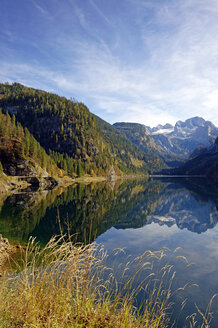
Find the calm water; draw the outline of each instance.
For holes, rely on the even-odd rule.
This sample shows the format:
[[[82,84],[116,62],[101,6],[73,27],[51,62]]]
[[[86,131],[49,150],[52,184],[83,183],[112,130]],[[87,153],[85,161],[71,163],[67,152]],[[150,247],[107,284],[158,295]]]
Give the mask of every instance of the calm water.
[[[181,300],[188,298],[184,310],[172,315],[172,320],[176,320],[176,327],[180,327],[184,321],[185,316],[196,311],[195,303],[204,312],[212,296],[218,291],[218,188],[210,185],[204,180],[165,179],[148,181],[138,180],[118,181],[114,183],[98,183],[86,185],[78,184],[65,189],[60,188],[50,191],[25,192],[9,196],[1,194],[0,205],[0,233],[11,240],[25,243],[30,236],[36,236],[42,245],[46,243],[52,235],[69,231],[74,234],[77,241],[102,243],[109,254],[108,264],[116,267],[121,261],[124,263],[142,254],[148,249],[153,251],[167,248],[165,262],[174,265],[173,269],[176,273],[172,288],[176,289],[188,283],[197,285],[188,288],[173,297],[173,301],[180,307]],[[218,300],[215,299],[212,309],[214,316],[212,327],[218,327]],[[121,248],[126,250],[115,257],[110,256],[115,248]],[[143,302],[143,297],[139,294],[138,303]],[[193,263],[190,267],[182,256],[186,256],[188,263]],[[133,268],[129,267],[130,275]]]

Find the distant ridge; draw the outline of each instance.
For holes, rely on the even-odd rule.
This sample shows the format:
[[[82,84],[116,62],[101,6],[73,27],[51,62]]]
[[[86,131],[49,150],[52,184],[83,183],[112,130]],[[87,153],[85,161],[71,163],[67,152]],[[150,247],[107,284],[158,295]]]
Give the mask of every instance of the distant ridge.
[[[114,157],[118,162],[121,169],[127,167],[131,167],[132,163],[135,163],[136,166],[141,164],[139,163],[145,163],[147,170],[151,173],[159,170],[165,167],[164,163],[162,161],[159,157],[157,152],[149,152],[149,140],[152,142],[154,143],[150,137],[148,136],[149,139],[146,144],[148,147],[145,151],[139,147],[135,147],[134,142],[117,129],[115,125],[111,125],[97,116],[95,114],[96,121],[99,127],[101,132],[104,139],[107,143],[110,149],[110,151]]]
[[[213,145],[207,149],[202,149],[202,151],[198,154],[189,160],[184,164],[180,167],[172,171],[172,173],[177,174],[203,176],[212,179],[213,183],[218,180],[218,137],[217,137]]]
[[[181,121],[176,122],[175,126],[168,124],[162,125],[160,124],[156,127],[151,128],[151,127],[141,124],[135,123],[115,123],[114,126],[142,151],[146,153],[154,154],[158,156],[163,160],[171,167],[176,167],[191,156],[192,156],[193,152],[196,152],[196,148],[201,149],[212,146],[218,134],[218,129],[211,121],[206,121],[200,117],[193,117],[183,122]]]
[[[178,158],[173,154],[166,153],[162,150],[160,146],[158,146],[154,139],[152,135],[150,135],[151,130],[146,126],[141,124],[135,123],[128,123],[122,122],[120,123],[115,123],[113,126],[129,140],[143,152],[146,154],[154,155],[158,157],[163,161],[170,167],[175,167],[181,164],[182,160]],[[163,129],[163,126],[159,125],[159,129]],[[169,128],[169,125],[165,126]],[[157,128],[155,128],[156,132]]]

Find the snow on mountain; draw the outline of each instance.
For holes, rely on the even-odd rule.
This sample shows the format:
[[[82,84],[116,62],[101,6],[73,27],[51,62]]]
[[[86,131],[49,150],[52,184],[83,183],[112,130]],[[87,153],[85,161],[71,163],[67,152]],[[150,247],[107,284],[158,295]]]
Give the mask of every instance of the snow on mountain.
[[[164,125],[159,124],[157,127],[150,128],[149,126],[145,126],[145,127],[147,131],[150,135],[156,134],[169,133],[173,131],[174,127],[174,126],[168,123]]]
[[[160,134],[168,134],[172,132],[173,132],[174,128],[167,129],[163,128],[164,129],[160,129],[151,133],[151,135]]]
[[[218,135],[218,128],[213,124],[209,121],[205,121],[202,117],[195,117],[188,119],[184,122],[180,121],[176,122],[175,126],[168,124],[164,125],[159,125],[153,128],[147,127],[146,128],[147,131],[152,137],[161,150],[168,154],[173,154],[181,157],[182,158],[188,158],[193,151],[199,146],[208,147],[212,146],[215,140]]]

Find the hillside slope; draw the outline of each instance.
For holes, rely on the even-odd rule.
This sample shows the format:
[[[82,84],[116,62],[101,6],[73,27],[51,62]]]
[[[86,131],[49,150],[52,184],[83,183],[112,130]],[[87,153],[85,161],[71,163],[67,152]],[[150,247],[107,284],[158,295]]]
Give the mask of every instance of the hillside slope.
[[[26,127],[24,130],[20,123],[16,123],[14,115],[11,119],[8,113],[4,115],[0,110],[0,175],[2,184],[11,182],[6,180],[5,173],[7,176],[26,177],[32,177],[41,179],[44,178],[51,183],[55,183],[56,182],[48,177],[60,177],[63,173],[56,165],[53,159],[48,156],[45,151],[30,133]]]
[[[213,146],[207,150],[205,150],[201,153],[195,157],[189,160],[184,164],[180,167],[174,170],[173,173],[175,174],[196,175],[200,175],[217,180],[218,178],[218,137],[215,141],[214,146]]]
[[[3,110],[15,115],[17,120],[25,127],[27,127],[41,145],[54,159],[59,166],[71,175],[82,175],[86,173],[105,174],[110,170],[113,161],[108,149],[101,135],[98,127],[93,116],[85,105],[44,91],[28,88],[17,83],[11,85],[5,84],[0,84],[0,106]]]
[[[103,137],[109,148],[119,167],[124,171],[133,171],[141,170],[143,173],[143,170],[147,170],[148,172],[152,172],[159,171],[160,169],[165,167],[164,163],[156,156],[149,154],[144,153],[139,149],[121,133],[113,126],[103,120],[97,116],[95,116],[96,120],[101,132]]]
[[[132,143],[137,145],[139,149],[146,153],[156,152],[158,154],[160,151],[159,147],[157,146],[152,137],[148,134],[146,129],[144,125],[137,123],[132,123],[118,122],[113,124],[114,127],[120,132],[125,135],[127,139],[131,141]]]
[[[136,146],[143,152],[146,154],[148,154],[159,157],[162,161],[164,161],[167,165],[171,167],[175,167],[179,165],[182,161],[176,155],[172,154],[167,154],[163,151],[161,149],[156,143],[153,138],[149,135],[148,130],[145,125],[136,123],[131,123],[119,122],[121,123],[116,123],[112,125],[120,132],[130,141]]]
[[[26,87],[15,82],[11,85],[7,84],[0,84],[0,107],[2,107],[4,112],[8,111],[11,115],[15,115],[17,120],[32,133],[37,140],[50,156],[55,160],[56,164],[71,176],[81,176],[85,174],[98,175],[105,175],[142,172],[153,171],[162,167],[162,163],[158,158],[151,156],[146,156],[138,150],[125,138],[120,134],[109,124],[91,114],[85,105],[47,92]]]

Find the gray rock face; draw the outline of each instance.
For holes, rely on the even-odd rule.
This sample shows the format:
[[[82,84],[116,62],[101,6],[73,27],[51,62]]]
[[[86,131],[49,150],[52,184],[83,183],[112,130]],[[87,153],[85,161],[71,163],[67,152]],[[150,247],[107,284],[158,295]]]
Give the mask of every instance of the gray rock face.
[[[147,130],[161,150],[167,154],[173,154],[180,157],[185,159],[189,157],[197,147],[201,146],[209,148],[213,145],[215,140],[218,135],[218,128],[209,121],[205,121],[202,117],[195,117],[188,119],[184,122],[180,121],[177,122],[174,127],[169,124],[163,125],[165,126],[159,125],[154,128],[146,127]]]

